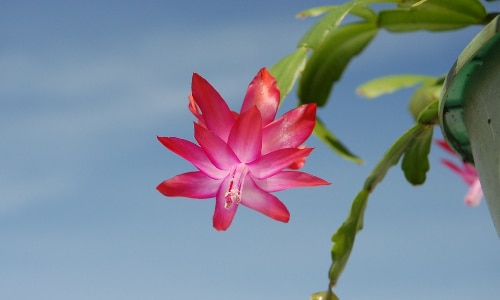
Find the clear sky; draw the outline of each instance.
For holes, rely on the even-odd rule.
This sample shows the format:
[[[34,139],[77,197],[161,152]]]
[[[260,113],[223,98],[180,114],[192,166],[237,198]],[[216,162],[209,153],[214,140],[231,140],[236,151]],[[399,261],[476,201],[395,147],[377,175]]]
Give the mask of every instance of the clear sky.
[[[329,107],[317,113],[351,150],[366,160],[361,167],[340,158],[312,136],[307,143],[315,148],[304,169],[334,183],[330,186],[285,191],[277,194],[292,212],[289,224],[278,223],[248,209],[240,209],[228,232],[216,232],[211,226],[214,201],[167,198],[155,191],[157,183],[194,167],[160,145],[155,136],[177,136],[192,140],[192,116],[186,107],[192,71],[208,79],[236,111],[239,107],[249,82],[261,67],[269,66],[291,51],[313,20],[298,20],[293,16],[304,8],[332,3],[320,1],[198,1],[48,1],[2,1],[0,10],[0,299],[130,300],[135,299],[307,299],[311,293],[326,289],[332,233],[343,222],[352,200],[370,171],[391,143],[413,123],[406,107],[411,90],[374,100],[361,99],[354,93],[356,86],[377,76],[404,73],[444,75],[480,27],[449,33],[390,34],[382,30],[363,55],[355,60],[334,90]],[[359,234],[351,259],[336,290],[341,299],[455,299],[497,299],[500,292],[500,243],[484,202],[477,209],[464,206],[463,197],[468,189],[461,179],[439,164],[439,159],[448,155],[433,146],[427,184],[417,188],[406,183],[398,165],[370,197],[363,231]],[[296,94],[290,94],[279,114],[295,106]],[[498,2],[488,6],[499,11]]]

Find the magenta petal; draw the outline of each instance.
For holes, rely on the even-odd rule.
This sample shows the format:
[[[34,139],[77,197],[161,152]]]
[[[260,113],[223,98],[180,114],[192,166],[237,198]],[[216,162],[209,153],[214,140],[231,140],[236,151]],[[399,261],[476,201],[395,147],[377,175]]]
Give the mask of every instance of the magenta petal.
[[[445,159],[441,159],[442,163],[460,176],[470,187],[465,197],[465,203],[470,206],[478,206],[483,196],[483,193],[479,179],[476,168],[472,165],[465,162],[463,162],[461,167],[449,160]],[[436,140],[436,142],[441,148],[454,155],[458,157],[458,156],[444,140]]]
[[[454,163],[446,159],[441,159],[441,162],[446,166],[456,173],[460,175],[462,174],[462,169]]]
[[[441,162],[446,166],[456,173],[463,179],[465,183],[471,185],[478,176],[476,171],[475,168],[471,167],[466,164],[464,164],[464,168],[463,169],[458,166],[454,163],[446,159],[441,159]]]
[[[437,143],[442,149],[455,156],[458,157],[457,153],[455,153],[445,140],[439,139],[435,141],[436,145]]]
[[[299,159],[303,158],[309,155],[313,148],[286,148],[277,150],[262,156],[254,162],[247,164],[253,177],[260,179],[266,178],[278,173]]]
[[[227,173],[216,168],[208,158],[202,148],[195,144],[189,141],[182,139],[174,137],[157,137],[158,140],[167,148],[185,159],[191,163],[197,168],[201,171],[213,178],[219,179],[225,177]]]
[[[476,178],[476,179],[471,185],[467,194],[466,195],[465,199],[465,203],[470,206],[478,206],[480,203],[483,196],[483,193],[479,179],[480,178]]]
[[[192,97],[200,109],[202,113],[206,126],[209,130],[213,131],[224,140],[227,140],[231,128],[234,122],[233,114],[230,110],[226,103],[217,91],[202,77],[195,73],[194,72],[192,79]]]
[[[222,180],[215,180],[200,172],[189,172],[187,173],[181,174],[174,177],[163,182],[157,186],[157,190],[166,196],[174,197],[176,196],[200,199],[211,198],[215,196]]]
[[[260,111],[262,118],[262,124],[265,125],[273,121],[276,115],[280,99],[280,93],[277,87],[275,78],[264,68],[258,73],[248,87],[241,109],[242,114],[254,106]]]
[[[478,174],[476,169],[475,166],[472,165],[468,163],[464,163],[463,168],[462,177],[463,177],[465,181],[469,183],[469,185],[473,183],[474,181],[478,179]]]
[[[235,123],[228,138],[228,144],[242,163],[251,162],[258,158],[261,154],[262,142],[262,137],[261,116],[259,111],[255,106],[242,114],[241,114]]]
[[[300,146],[311,134],[315,126],[316,114],[316,104],[305,104],[286,113],[278,119],[264,127],[263,132],[263,144],[262,153],[268,153],[281,148],[292,148]]]
[[[230,226],[238,208],[238,204],[233,205],[228,208],[225,207],[226,202],[225,201],[225,197],[226,193],[229,189],[230,176],[224,179],[217,192],[216,199],[215,211],[213,217],[213,227],[217,230],[226,230]]]
[[[283,222],[288,222],[290,218],[290,213],[286,207],[278,198],[271,194],[261,189],[255,184],[251,178],[248,178],[245,183],[242,195],[242,204],[263,214],[275,220]]]
[[[255,183],[263,190],[269,192],[274,192],[297,187],[319,186],[322,185],[330,185],[330,183],[322,179],[304,172],[292,171],[284,171],[279,173],[265,179],[258,179],[254,178]]]
[[[227,170],[236,164],[241,163],[236,156],[227,144],[219,137],[214,133],[210,131],[204,127],[196,123],[194,123],[195,138],[201,146],[210,161],[219,169],[223,170]]]
[[[206,128],[206,125],[202,115],[197,104],[196,103],[191,93],[188,97],[189,101],[189,103],[188,107],[191,112],[197,119],[199,124],[204,127]]]

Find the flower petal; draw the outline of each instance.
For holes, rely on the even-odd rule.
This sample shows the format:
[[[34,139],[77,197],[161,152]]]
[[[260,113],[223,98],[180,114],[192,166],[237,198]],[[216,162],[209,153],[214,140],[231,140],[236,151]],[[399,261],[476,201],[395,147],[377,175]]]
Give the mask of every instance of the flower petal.
[[[263,146],[262,153],[265,154],[281,148],[291,148],[300,146],[311,134],[315,126],[316,114],[316,103],[302,105],[284,114],[278,119],[264,127],[263,132]]]
[[[226,230],[231,224],[236,212],[239,205],[235,204],[227,208],[225,206],[226,202],[225,201],[226,193],[229,189],[229,184],[230,180],[229,176],[224,179],[217,192],[216,199],[215,211],[213,217],[213,227],[217,230]]]
[[[465,198],[465,203],[470,206],[478,206],[480,203],[483,196],[483,193],[479,179],[480,178],[476,178],[476,179],[472,184]]]
[[[300,187],[316,186],[325,185],[329,185],[332,184],[322,179],[307,173],[295,171],[283,171],[265,179],[260,179],[254,178],[255,183],[263,190],[268,192],[272,192],[279,191],[291,188]]]
[[[442,148],[442,149],[455,156],[458,157],[458,154],[454,151],[452,149],[446,141],[442,139],[437,139],[439,140],[435,140],[435,143]]]
[[[308,156],[313,149],[314,148],[305,148],[301,149],[297,148],[286,148],[277,150],[262,156],[254,162],[247,164],[253,177],[260,179],[267,178],[278,173],[299,159]]]
[[[286,168],[290,169],[295,170],[301,169],[305,164],[306,162],[306,156],[295,161],[290,165]],[[306,148],[306,146],[304,145],[302,145],[297,148],[302,149]]]
[[[219,169],[223,170],[227,170],[236,164],[241,163],[231,149],[221,138],[211,131],[200,125],[196,123],[194,123],[195,138],[198,142],[204,151],[210,161]]]
[[[284,204],[275,196],[261,189],[255,184],[251,178],[249,178],[245,181],[245,185],[242,194],[242,199],[241,204],[246,206],[259,212],[275,220],[283,222],[288,222],[290,218],[290,214],[288,210]]]
[[[268,72],[266,68],[262,68],[249,85],[242,105],[240,113],[244,113],[255,105],[261,114],[263,127],[264,126],[273,121],[276,115],[280,99],[280,93],[277,87],[275,78]]]
[[[206,155],[202,148],[195,144],[189,141],[182,139],[174,137],[156,137],[166,148],[177,154],[191,163],[198,169],[209,176],[213,178],[218,179],[225,177],[227,173],[216,168]]]
[[[483,196],[483,193],[478,175],[476,168],[472,165],[466,162],[462,162],[462,167],[461,167],[449,160],[445,159],[441,159],[442,163],[460,176],[470,187],[465,197],[465,201],[466,205],[473,206],[478,206]],[[435,142],[443,149],[457,157],[459,157],[459,155],[455,153],[445,140],[436,140]]]
[[[478,178],[478,175],[477,170],[474,165],[464,162],[463,165],[463,175],[464,177],[468,177],[470,180],[470,184]]]
[[[228,144],[242,163],[251,162],[258,158],[261,154],[262,142],[262,137],[261,116],[259,111],[255,106],[242,114],[241,114],[235,123],[228,138]]]
[[[226,103],[217,91],[202,77],[195,73],[194,72],[192,79],[192,97],[200,109],[202,113],[207,129],[213,131],[224,140],[227,140],[231,128],[234,122],[234,118],[232,113]]]
[[[460,168],[459,166],[452,162],[446,159],[441,159],[442,164],[443,164],[460,176],[464,181],[466,184],[471,185],[478,176],[476,171],[475,168],[471,167],[472,166],[466,167],[468,165],[464,164],[464,168]]]
[[[201,113],[199,108],[194,99],[192,95],[192,93],[190,93],[189,97],[188,95],[189,103],[188,107],[191,112],[197,119],[199,124],[204,127],[206,128],[206,125],[202,114]]]
[[[166,196],[174,197],[176,196],[200,199],[211,198],[215,196],[222,180],[215,180],[200,172],[188,172],[176,176],[161,183],[157,186],[157,190]]]
[[[446,159],[441,159],[441,163],[443,164],[456,173],[460,175],[462,174],[462,169],[457,165],[451,161]]]

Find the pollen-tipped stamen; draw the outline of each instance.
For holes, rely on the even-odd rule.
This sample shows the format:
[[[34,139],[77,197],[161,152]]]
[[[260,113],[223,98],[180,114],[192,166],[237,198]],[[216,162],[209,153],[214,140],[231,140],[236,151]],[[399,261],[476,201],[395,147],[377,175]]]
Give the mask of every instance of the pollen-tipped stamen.
[[[224,206],[227,210],[234,204],[238,205],[241,201],[242,197],[243,184],[246,176],[248,172],[248,170],[245,164],[240,164],[230,170],[230,175],[231,177],[228,190],[225,194],[225,202]]]

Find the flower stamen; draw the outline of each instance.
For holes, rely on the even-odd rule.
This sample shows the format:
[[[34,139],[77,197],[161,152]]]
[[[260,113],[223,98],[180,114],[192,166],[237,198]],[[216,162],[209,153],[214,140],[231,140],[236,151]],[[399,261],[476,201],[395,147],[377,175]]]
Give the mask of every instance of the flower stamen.
[[[243,164],[239,164],[231,170],[230,175],[231,177],[228,190],[225,194],[225,202],[224,207],[227,209],[236,204],[237,206],[241,201],[242,193],[244,180],[248,171],[247,167]]]

